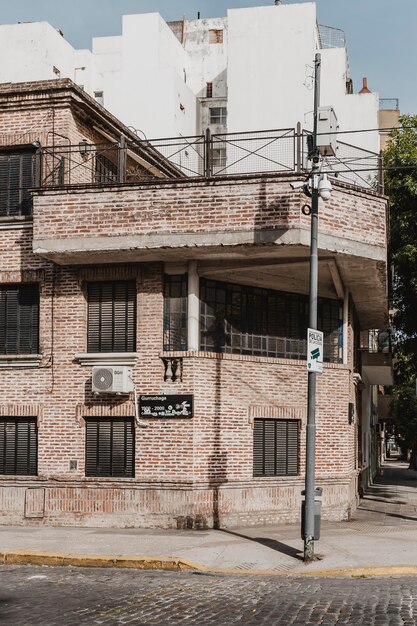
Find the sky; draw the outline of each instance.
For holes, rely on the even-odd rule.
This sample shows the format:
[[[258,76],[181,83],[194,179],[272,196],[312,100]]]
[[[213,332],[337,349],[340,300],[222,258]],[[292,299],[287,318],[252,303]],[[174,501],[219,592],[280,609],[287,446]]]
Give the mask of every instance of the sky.
[[[417,0],[316,0],[319,23],[343,29],[346,34],[351,75],[353,79],[355,91],[360,91],[363,77],[367,76],[369,89],[379,92],[380,98],[399,98],[401,113],[417,114]],[[184,14],[187,19],[195,19],[199,10],[202,18],[224,16],[229,8],[271,5],[275,0],[0,0],[0,23],[15,23],[21,21],[47,21],[63,31],[66,39],[76,48],[91,48],[91,37],[121,34],[122,14],[158,12],[167,20],[181,19]],[[304,0],[282,0],[284,4],[293,4]]]

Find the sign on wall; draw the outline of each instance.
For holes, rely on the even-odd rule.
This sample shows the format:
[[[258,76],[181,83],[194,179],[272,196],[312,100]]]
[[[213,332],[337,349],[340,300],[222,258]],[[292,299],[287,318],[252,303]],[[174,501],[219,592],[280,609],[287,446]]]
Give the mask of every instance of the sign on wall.
[[[307,331],[307,368],[309,372],[313,372],[322,373],[323,369],[323,332],[316,330],[308,328]]]
[[[189,418],[193,417],[193,395],[168,395],[161,394],[157,395],[141,395],[139,398],[139,405],[140,417],[148,418],[152,417],[163,418]]]

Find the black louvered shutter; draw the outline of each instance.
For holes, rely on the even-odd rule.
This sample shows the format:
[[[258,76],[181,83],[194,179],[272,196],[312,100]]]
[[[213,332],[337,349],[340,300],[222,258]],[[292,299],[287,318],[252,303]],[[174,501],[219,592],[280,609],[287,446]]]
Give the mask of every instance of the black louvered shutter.
[[[39,351],[39,289],[38,285],[27,284],[21,285],[5,285],[0,287],[0,354],[37,354]]]
[[[291,476],[298,475],[299,471],[299,445],[298,422],[294,420],[280,420],[254,419],[254,426],[253,451],[253,472],[254,476]]]
[[[109,419],[103,418],[87,418],[86,423],[86,476],[119,477],[134,477],[134,424],[132,418]]]
[[[133,352],[136,348],[136,290],[135,281],[105,281],[107,282],[88,283],[88,352]]]
[[[4,417],[0,419],[0,474],[13,475],[37,475],[37,417],[21,418]]]
[[[30,215],[32,207],[32,198],[29,189],[34,186],[34,151],[23,151],[21,152],[0,154],[0,216],[9,216]]]

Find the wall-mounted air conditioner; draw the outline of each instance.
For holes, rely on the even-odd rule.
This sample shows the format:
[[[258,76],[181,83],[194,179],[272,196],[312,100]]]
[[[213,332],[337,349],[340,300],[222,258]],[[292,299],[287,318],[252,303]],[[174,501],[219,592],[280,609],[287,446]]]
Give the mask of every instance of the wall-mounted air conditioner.
[[[128,394],[135,390],[131,376],[131,371],[128,367],[120,366],[97,366],[92,368],[92,392],[98,394]]]

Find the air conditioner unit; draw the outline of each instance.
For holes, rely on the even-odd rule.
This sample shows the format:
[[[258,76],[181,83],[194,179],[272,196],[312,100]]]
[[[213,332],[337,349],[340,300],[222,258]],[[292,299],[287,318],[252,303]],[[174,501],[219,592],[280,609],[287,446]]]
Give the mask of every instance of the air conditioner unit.
[[[134,386],[131,377],[131,371],[128,367],[118,366],[97,366],[92,368],[92,392],[98,394],[128,394],[134,390]]]

